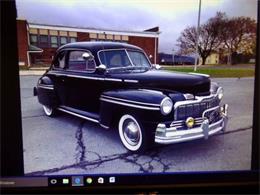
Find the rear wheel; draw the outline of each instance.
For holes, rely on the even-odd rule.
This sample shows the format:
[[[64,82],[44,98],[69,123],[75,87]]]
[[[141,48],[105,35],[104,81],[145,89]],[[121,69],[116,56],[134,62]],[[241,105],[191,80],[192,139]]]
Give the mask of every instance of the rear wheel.
[[[43,109],[46,115],[50,117],[54,116],[55,114],[55,109],[49,106],[43,105]]]
[[[127,114],[126,114],[122,116],[119,121],[118,128],[121,141],[125,147],[129,150],[133,152],[136,152],[145,151],[147,147],[147,142],[146,137],[147,139],[146,133],[143,127],[142,126],[134,116]]]

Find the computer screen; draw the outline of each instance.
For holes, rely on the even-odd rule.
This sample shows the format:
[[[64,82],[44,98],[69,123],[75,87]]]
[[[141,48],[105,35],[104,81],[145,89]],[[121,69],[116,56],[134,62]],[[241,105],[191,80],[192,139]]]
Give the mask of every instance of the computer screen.
[[[256,123],[258,112],[257,107],[257,72],[259,49],[257,30],[259,1],[234,0],[140,1],[72,1],[68,0],[40,1],[26,1],[16,0],[12,6],[16,8],[15,27],[15,48],[11,48],[14,63],[12,76],[14,86],[10,89],[5,82],[6,90],[16,95],[4,102],[2,115],[10,116],[11,109],[15,120],[8,119],[8,125],[0,129],[4,139],[1,143],[4,166],[1,177],[1,187],[7,188],[34,187],[81,188],[141,185],[204,183],[208,177],[217,182],[225,182],[220,179],[220,175],[232,175],[226,182],[244,175],[259,174],[257,147],[259,142]],[[16,162],[15,168],[11,170],[4,159],[11,159]],[[17,149],[17,153],[11,153],[13,147]],[[3,75],[3,81],[9,76]],[[13,104],[9,109],[8,104]]]

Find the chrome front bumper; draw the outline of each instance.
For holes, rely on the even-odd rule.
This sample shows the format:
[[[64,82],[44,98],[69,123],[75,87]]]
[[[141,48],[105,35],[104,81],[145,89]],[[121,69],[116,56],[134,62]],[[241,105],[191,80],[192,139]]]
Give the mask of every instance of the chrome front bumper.
[[[161,144],[169,144],[183,142],[197,139],[201,138],[208,139],[208,137],[215,134],[220,131],[225,131],[226,126],[228,121],[227,110],[228,110],[228,106],[226,103],[222,108],[221,116],[220,120],[214,123],[210,124],[209,123],[208,119],[205,119],[199,127],[192,128],[185,130],[175,130],[177,129],[171,127],[167,128],[166,128],[164,124],[161,123],[157,126],[155,138],[155,142]]]

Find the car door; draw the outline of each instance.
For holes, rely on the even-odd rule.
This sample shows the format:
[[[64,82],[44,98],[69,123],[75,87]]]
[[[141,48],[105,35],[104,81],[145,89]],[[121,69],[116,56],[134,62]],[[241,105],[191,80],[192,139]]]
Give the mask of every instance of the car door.
[[[95,62],[94,57],[87,60],[83,58],[83,54],[86,53],[90,54],[92,56],[91,52],[86,50],[78,50],[74,49],[76,50],[71,50],[67,52],[68,58],[66,70],[67,75],[66,80],[66,94],[67,102],[66,106],[83,111],[93,113],[99,113],[99,106],[100,102],[99,98],[101,93],[103,89],[104,75],[96,73],[96,66]]]
[[[67,98],[66,97],[66,88],[65,84],[66,78],[66,74],[64,71],[64,69],[66,65],[66,51],[64,50],[62,51],[61,51],[56,55],[54,60],[52,66],[51,70],[47,74],[49,78],[50,78],[54,85],[55,92],[58,98],[58,101],[60,105],[66,105]]]

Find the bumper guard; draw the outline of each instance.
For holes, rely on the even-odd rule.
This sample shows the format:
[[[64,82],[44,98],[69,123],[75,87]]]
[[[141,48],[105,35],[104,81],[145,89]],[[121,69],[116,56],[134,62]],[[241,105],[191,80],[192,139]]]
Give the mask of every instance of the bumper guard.
[[[197,139],[201,138],[208,139],[208,137],[215,134],[220,131],[225,131],[228,120],[228,115],[227,117],[228,111],[228,106],[229,105],[225,104],[221,107],[221,119],[215,123],[209,124],[209,120],[205,119],[199,127],[192,128],[185,130],[175,130],[177,129],[171,127],[167,128],[166,128],[165,124],[161,123],[157,126],[155,138],[155,142],[161,144],[169,144],[183,142]]]

